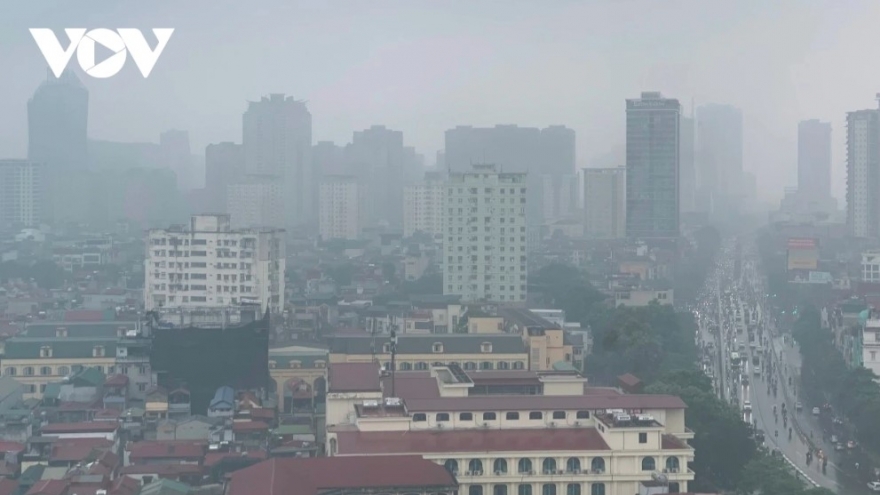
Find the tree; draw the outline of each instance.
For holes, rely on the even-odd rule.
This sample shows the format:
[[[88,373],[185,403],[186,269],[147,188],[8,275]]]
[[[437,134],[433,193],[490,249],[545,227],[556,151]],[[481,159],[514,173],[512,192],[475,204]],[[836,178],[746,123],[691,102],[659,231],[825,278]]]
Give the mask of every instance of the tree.
[[[744,495],[757,493],[779,495],[803,495],[808,491],[802,481],[792,474],[790,468],[781,457],[768,455],[763,453],[754,457],[746,463],[742,470],[742,475],[737,486],[737,492]]]
[[[565,313],[567,320],[585,324],[594,306],[607,298],[591,285],[585,273],[576,267],[571,265],[560,263],[553,263],[543,267],[530,275],[529,280],[529,291],[542,294],[544,303],[551,307],[562,309]]]

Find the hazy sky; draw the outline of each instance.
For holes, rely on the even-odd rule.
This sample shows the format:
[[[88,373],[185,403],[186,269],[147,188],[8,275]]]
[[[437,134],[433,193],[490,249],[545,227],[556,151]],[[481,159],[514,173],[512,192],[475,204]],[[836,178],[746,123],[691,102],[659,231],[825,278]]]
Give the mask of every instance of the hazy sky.
[[[689,113],[691,101],[725,103],[742,107],[745,126],[745,168],[756,172],[762,196],[779,196],[783,187],[795,183],[797,121],[814,117],[832,122],[834,130],[834,192],[843,197],[845,111],[875,107],[875,95],[880,89],[880,67],[874,56],[880,41],[880,2],[873,0],[736,0],[732,1],[676,0],[154,0],[144,2],[84,0],[4,0],[0,8],[0,157],[22,157],[26,151],[26,101],[46,75],[46,65],[27,28],[67,28],[171,27],[177,29],[149,78],[144,79],[130,60],[119,76],[103,80],[80,76],[90,91],[90,135],[94,138],[125,141],[157,141],[160,132],[172,128],[189,130],[194,150],[216,141],[241,141],[241,115],[248,101],[276,91],[307,100],[313,116],[315,140],[349,141],[352,132],[378,123],[404,132],[405,140],[433,161],[434,153],[443,146],[443,131],[456,125],[510,123],[527,126],[568,125],[577,131],[579,166],[586,166],[594,156],[606,154],[624,140],[624,100],[649,89],[680,99]]]

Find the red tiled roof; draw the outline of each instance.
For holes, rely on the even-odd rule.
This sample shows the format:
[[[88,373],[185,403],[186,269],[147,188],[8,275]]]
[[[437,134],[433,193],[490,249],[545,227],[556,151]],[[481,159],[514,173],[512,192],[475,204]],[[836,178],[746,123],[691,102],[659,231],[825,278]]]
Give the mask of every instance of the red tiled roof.
[[[107,495],[136,495],[140,492],[141,486],[141,482],[134,478],[126,476],[119,476],[113,483]]]
[[[102,438],[79,438],[77,439],[60,439],[52,443],[49,457],[50,461],[67,462],[78,462],[85,459],[95,450],[106,450],[112,448],[113,442]]]
[[[254,408],[250,410],[250,417],[255,420],[266,420],[270,421],[275,419],[276,413],[275,409],[263,408]]]
[[[328,377],[328,391],[333,392],[357,392],[380,391],[380,386],[379,363],[335,363],[329,368]]]
[[[172,441],[144,441],[132,443],[128,447],[132,461],[136,460],[151,459],[199,459],[203,458],[206,452],[206,442],[198,441],[170,440]]]
[[[69,480],[40,480],[33,485],[26,495],[63,495],[69,484]]]
[[[17,492],[19,484],[18,480],[14,480],[9,478],[0,478],[0,495],[12,495]]]
[[[423,431],[377,432],[346,431],[337,433],[338,450],[341,455],[465,452],[560,451],[586,451],[609,450],[609,447],[595,428],[578,428],[576,429],[523,429],[487,430]]]
[[[208,453],[205,458],[203,465],[207,467],[211,467],[227,458],[246,458],[262,460],[266,459],[268,456],[268,452],[261,450],[245,452],[240,453],[236,452],[220,452]]]
[[[114,374],[107,378],[104,383],[105,386],[124,386],[128,384],[129,380],[128,375],[118,374]]]
[[[591,410],[614,409],[675,409],[686,408],[685,404],[678,396],[646,394],[621,394],[613,395],[546,396],[540,395],[471,396],[467,397],[450,397],[430,399],[405,399],[407,410],[411,412],[450,412],[473,411],[512,411],[535,410]]]
[[[63,321],[68,322],[101,322],[105,321],[105,313],[101,310],[69,310],[64,312]]]
[[[692,449],[685,441],[678,438],[673,435],[667,434],[662,435],[661,448],[664,450],[666,450]]]
[[[55,423],[43,426],[41,430],[43,434],[89,433],[111,433],[116,431],[119,427],[118,423],[103,421],[101,422],[89,422],[67,423]]]
[[[11,452],[17,453],[25,450],[25,445],[21,443],[17,442],[5,441],[0,441],[0,452],[6,453]]]
[[[123,467],[120,471],[120,475],[154,474],[163,477],[173,478],[185,475],[201,475],[204,471],[202,466],[194,464],[183,464],[171,463],[163,464],[147,464],[131,465]]]
[[[102,409],[94,412],[93,420],[101,420],[105,421],[110,420],[117,420],[121,415],[121,411],[114,409]]]
[[[233,432],[263,431],[268,430],[269,426],[265,422],[259,421],[235,421],[232,425]]]
[[[369,457],[273,458],[252,466],[231,473],[226,495],[316,495],[321,491],[346,488],[368,488],[379,489],[387,487],[405,488],[428,487],[454,489],[458,486],[453,476],[442,466],[417,456],[377,456]]]
[[[110,451],[104,451],[93,464],[89,465],[88,474],[97,474],[111,476],[115,471],[121,465],[120,458],[118,455]]]

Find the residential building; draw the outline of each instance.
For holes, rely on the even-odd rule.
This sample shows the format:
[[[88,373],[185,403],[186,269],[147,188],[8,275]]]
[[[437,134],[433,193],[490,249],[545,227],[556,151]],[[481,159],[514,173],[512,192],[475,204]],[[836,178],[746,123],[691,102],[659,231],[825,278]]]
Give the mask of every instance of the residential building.
[[[682,212],[691,212],[698,211],[697,175],[695,159],[695,120],[692,115],[691,117],[682,117],[680,122],[680,207]]]
[[[880,250],[871,250],[862,253],[861,266],[861,281],[867,283],[880,284]]]
[[[445,208],[443,224],[445,230],[443,265],[444,294],[461,295],[464,301],[481,301],[520,302],[526,299],[526,247],[527,243],[526,210],[527,186],[525,173],[506,173],[495,165],[474,165],[471,172],[452,172],[446,182]]]
[[[623,166],[614,168],[584,169],[584,189],[585,237],[595,239],[614,239],[626,237],[626,170]]]
[[[145,264],[146,279],[144,292],[146,309],[205,308],[220,308],[253,302],[278,314],[284,309],[285,244],[282,229],[232,229],[229,214],[193,215],[189,226],[173,226],[167,229],[153,229],[148,232],[146,240],[147,250]]]
[[[626,176],[626,231],[628,237],[646,239],[670,239],[679,237],[679,123],[681,107],[677,99],[664,98],[660,92],[643,92],[640,99],[627,99]]]
[[[548,320],[527,309],[513,308],[502,308],[497,312],[503,317],[504,333],[519,335],[525,340],[529,353],[528,369],[534,371],[552,370],[556,367],[565,364],[569,365],[578,370],[583,370],[584,350],[584,345],[581,339],[565,331],[562,325]]]
[[[543,174],[541,177],[541,184],[542,218],[545,223],[556,221],[567,218],[577,210],[578,198],[578,176],[574,174],[558,175]]]
[[[312,117],[304,101],[280,94],[272,94],[256,102],[250,102],[243,116],[243,142],[245,173],[249,176],[257,176],[282,185],[284,221],[279,224],[268,224],[273,227],[287,227],[313,223],[317,213],[316,208],[317,177],[313,176],[311,161],[312,133]]]
[[[880,315],[875,309],[869,309],[867,316],[862,326],[861,347],[861,364],[878,376],[880,376]]]
[[[227,209],[227,188],[231,185],[240,183],[244,174],[244,157],[242,145],[230,142],[223,142],[207,145],[205,153],[205,188],[209,196],[212,211],[220,213],[230,213]]]
[[[423,182],[407,186],[404,190],[403,213],[403,231],[405,237],[410,237],[418,231],[435,237],[441,237],[443,233],[443,216],[445,192],[444,175],[438,172],[426,174]]]
[[[76,373],[92,368],[106,375],[121,374],[128,377],[128,396],[141,399],[153,382],[149,358],[149,341],[141,332],[139,322],[110,321],[104,322],[56,322],[42,321],[27,325],[24,331],[6,341],[2,361],[3,376],[15,377],[22,384],[25,398],[41,398],[50,384],[56,384]]]
[[[0,231],[7,231],[18,230],[22,228],[38,227],[48,219],[48,202],[47,189],[48,179],[45,165],[26,160],[6,159],[0,161]]]
[[[453,495],[457,493],[458,485],[453,474],[441,466],[417,456],[404,455],[392,457],[388,456],[366,457],[272,458],[230,474],[226,495],[271,495],[283,493],[291,495],[320,495],[330,493],[343,493],[347,495],[369,495],[379,492],[390,495]]]
[[[159,144],[163,165],[174,172],[177,178],[178,187],[185,191],[202,187],[202,178],[198,176],[190,147],[189,135],[187,131],[173,129],[160,133]]]
[[[395,368],[400,371],[424,371],[435,365],[443,365],[454,363],[466,370],[524,370],[529,368],[529,351],[521,335],[498,334],[403,334],[397,336],[398,341],[395,359]],[[346,335],[334,337],[330,343],[329,361],[332,365],[336,363],[379,363],[385,369],[391,369],[391,341],[389,335],[361,336]]]
[[[743,122],[741,109],[732,106],[720,104],[707,104],[696,109],[696,153],[695,157],[697,170],[698,187],[709,194],[711,206],[709,213],[716,215],[727,215],[740,207],[745,193],[743,165]]]
[[[320,186],[319,205],[319,230],[322,240],[340,239],[353,240],[360,236],[362,204],[364,198],[356,178],[352,176],[332,175],[334,176],[325,176]]]
[[[456,366],[438,366],[422,372],[398,373],[380,376],[376,363],[332,364],[329,371],[326,424],[328,454],[334,457],[417,455],[443,466],[458,478],[460,492],[470,495],[516,493],[626,495],[638,492],[639,484],[662,472],[668,477],[670,492],[687,492],[695,473],[687,467],[694,458],[694,449],[686,443],[695,434],[685,427],[685,404],[679,397],[664,395],[623,394],[616,389],[590,388],[577,373],[537,373],[525,371],[466,371]],[[392,396],[390,384],[396,382]]]
[[[315,399],[323,398],[326,392],[326,373],[329,360],[329,353],[328,349],[299,346],[290,346],[279,348],[273,348],[269,350],[269,373],[276,386],[277,397],[282,406],[281,410],[286,413],[292,412],[297,401],[302,400],[307,406],[312,407]]]
[[[278,179],[268,176],[258,176],[250,175],[233,184],[228,185],[226,191],[226,210],[230,216],[234,228],[251,228],[255,227],[278,228],[284,226],[284,186]]]
[[[872,238],[880,236],[880,109],[869,109],[847,113],[847,190],[846,194],[847,212],[847,225],[852,236],[862,238]]]

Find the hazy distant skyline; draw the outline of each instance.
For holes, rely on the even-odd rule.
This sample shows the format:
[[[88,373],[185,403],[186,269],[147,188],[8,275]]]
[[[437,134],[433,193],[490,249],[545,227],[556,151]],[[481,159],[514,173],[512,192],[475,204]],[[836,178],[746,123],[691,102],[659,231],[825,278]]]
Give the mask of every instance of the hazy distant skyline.
[[[241,140],[241,118],[248,101],[275,92],[306,100],[314,120],[314,141],[350,142],[352,133],[378,123],[403,132],[406,143],[430,158],[443,146],[444,131],[459,125],[517,124],[523,126],[567,125],[577,132],[578,166],[583,167],[624,142],[625,100],[651,90],[680,100],[689,116],[692,102],[729,104],[742,108],[744,125],[744,169],[755,172],[761,197],[779,198],[784,187],[796,185],[798,121],[815,118],[833,123],[833,194],[843,200],[845,112],[877,106],[873,96],[880,91],[880,67],[867,61],[880,41],[880,2],[869,0],[783,0],[769,3],[757,0],[729,2],[622,0],[573,1],[569,0],[371,0],[367,1],[223,0],[158,0],[140,3],[103,0],[27,0],[0,4],[0,65],[9,70],[0,83],[0,158],[25,157],[27,148],[27,101],[46,75],[46,65],[27,28],[104,27],[175,28],[175,32],[149,78],[144,80],[130,60],[118,76],[104,81],[78,74],[90,93],[90,138],[157,142],[160,133],[171,128],[189,130],[193,151],[202,154],[207,143]]]

